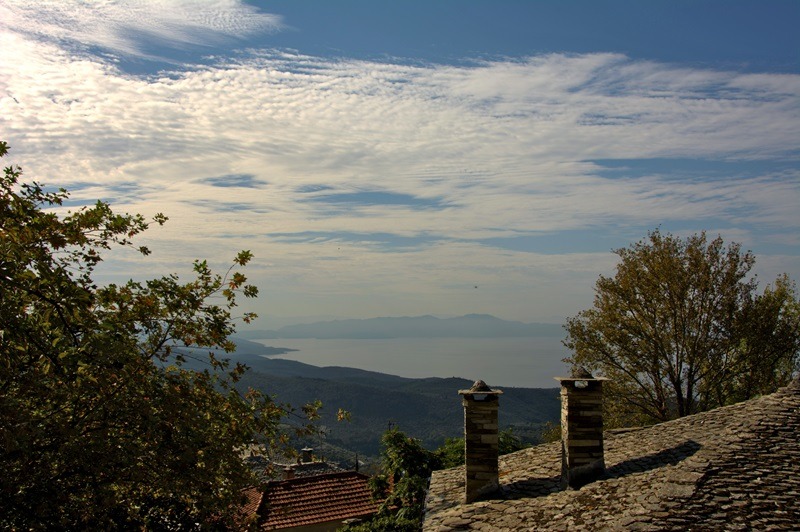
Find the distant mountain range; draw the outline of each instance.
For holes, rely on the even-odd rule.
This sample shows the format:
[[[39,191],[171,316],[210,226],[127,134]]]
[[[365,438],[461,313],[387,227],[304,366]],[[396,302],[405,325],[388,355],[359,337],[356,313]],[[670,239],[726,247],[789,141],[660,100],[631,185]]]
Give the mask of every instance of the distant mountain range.
[[[429,315],[414,317],[384,317],[365,319],[353,319],[326,321],[285,326],[275,330],[251,330],[237,333],[237,337],[250,339],[366,339],[411,338],[446,338],[545,337],[564,336],[564,331],[562,325],[546,323],[527,323],[504,320],[490,315],[480,314],[469,314],[464,316],[452,318],[439,318]]]

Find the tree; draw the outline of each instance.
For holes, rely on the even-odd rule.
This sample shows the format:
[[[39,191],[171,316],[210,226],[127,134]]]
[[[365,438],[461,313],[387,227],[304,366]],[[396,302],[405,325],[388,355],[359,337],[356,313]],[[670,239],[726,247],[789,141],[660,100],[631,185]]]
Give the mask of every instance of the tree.
[[[341,530],[348,532],[373,532],[380,531],[391,532],[416,531],[421,528],[424,511],[424,501],[431,471],[441,468],[441,461],[437,453],[425,449],[419,440],[408,436],[396,427],[392,427],[382,435],[381,473],[371,478],[370,483],[375,499],[382,501],[377,515],[365,523],[346,527]]]
[[[213,274],[205,261],[194,263],[195,279],[182,284],[176,274],[148,281],[96,286],[91,274],[111,246],[133,247],[132,239],[151,225],[166,222],[162,214],[149,221],[138,215],[117,215],[103,201],[59,217],[54,211],[69,197],[66,191],[47,192],[38,183],[20,184],[21,169],[7,166],[0,181],[0,472],[0,529],[187,529],[235,524],[243,488],[255,480],[240,456],[243,447],[257,440],[273,446],[282,437],[278,425],[286,410],[259,392],[241,393],[234,385],[245,369],[217,358],[214,354],[236,348],[227,336],[234,330],[232,313],[238,296],[255,297],[258,291],[233,267],[244,266],[251,258],[249,251],[240,252],[226,275]],[[182,365],[190,357],[207,357],[207,370],[193,372]],[[0,141],[0,157],[7,153],[7,144]],[[241,318],[247,322],[255,316],[245,313]],[[142,255],[150,254],[146,247],[137,248]]]
[[[370,483],[376,499],[382,501],[378,514],[368,522],[343,528],[342,532],[371,532],[382,531],[389,532],[416,531],[421,528],[424,515],[424,504],[431,473],[436,470],[464,465],[464,438],[447,438],[444,444],[434,451],[430,451],[424,448],[420,440],[408,436],[396,427],[392,427],[382,435],[381,473],[371,478]],[[499,454],[503,455],[525,448],[525,444],[509,428],[499,432]]]
[[[448,437],[440,447],[435,451],[441,465],[441,469],[445,469],[464,465],[465,461],[465,442],[463,437],[452,438]]]
[[[436,469],[444,469],[464,465],[465,461],[465,442],[463,437],[457,438],[446,438],[444,443],[434,451],[434,456],[438,459],[433,464]],[[512,426],[498,432],[498,453],[500,456],[521,450],[529,446],[529,444],[525,444],[520,437],[515,434]]]
[[[600,372],[610,380],[604,387],[611,424],[642,423],[672,419],[770,392],[787,383],[798,368],[798,353],[800,349],[800,306],[794,284],[784,274],[759,295],[755,278],[749,276],[755,257],[735,243],[726,246],[720,237],[708,242],[705,232],[683,239],[655,230],[644,240],[614,252],[620,257],[614,278],[601,276],[596,283],[594,306],[569,319],[565,325],[568,335],[564,343],[574,354],[564,361]]]

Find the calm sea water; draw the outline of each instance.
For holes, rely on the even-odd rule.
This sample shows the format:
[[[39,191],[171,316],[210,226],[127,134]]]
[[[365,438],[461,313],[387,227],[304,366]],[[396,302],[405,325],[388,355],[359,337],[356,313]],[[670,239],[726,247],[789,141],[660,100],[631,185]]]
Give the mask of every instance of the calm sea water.
[[[482,379],[491,386],[550,388],[558,386],[553,377],[569,374],[566,366],[561,360],[570,354],[557,337],[498,338],[411,338],[354,340],[348,339],[304,339],[256,340],[265,345],[297,349],[297,351],[275,357],[298,361],[317,366],[343,366],[414,378],[433,377],[459,377],[471,380]]]

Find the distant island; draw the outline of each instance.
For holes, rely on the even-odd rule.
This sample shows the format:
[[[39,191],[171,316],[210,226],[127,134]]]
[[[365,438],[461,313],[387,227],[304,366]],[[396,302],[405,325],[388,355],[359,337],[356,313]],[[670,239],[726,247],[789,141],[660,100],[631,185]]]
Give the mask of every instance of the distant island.
[[[559,324],[543,323],[527,323],[504,320],[487,314],[470,314],[453,318],[439,318],[429,315],[414,317],[380,317],[376,318],[335,320],[285,326],[275,330],[253,330],[237,332],[236,336],[248,339],[379,339],[402,338],[482,338],[505,337],[555,337],[564,335],[563,327]]]

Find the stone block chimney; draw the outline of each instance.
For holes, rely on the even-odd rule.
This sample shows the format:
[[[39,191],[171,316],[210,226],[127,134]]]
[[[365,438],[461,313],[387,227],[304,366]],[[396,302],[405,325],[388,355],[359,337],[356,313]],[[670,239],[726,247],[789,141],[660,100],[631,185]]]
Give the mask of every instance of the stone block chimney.
[[[301,449],[301,463],[309,463],[313,462],[313,453],[314,449],[309,447],[304,447],[306,448]]]
[[[503,391],[492,389],[482,380],[477,380],[469,390],[460,390],[465,417],[465,502],[472,502],[492,493],[499,488],[498,459],[499,446],[498,423],[499,396]]]
[[[605,471],[603,444],[602,393],[602,382],[607,379],[593,377],[585,368],[575,368],[570,377],[555,377],[561,385],[562,472],[561,482],[563,487],[579,488],[601,477]]]

